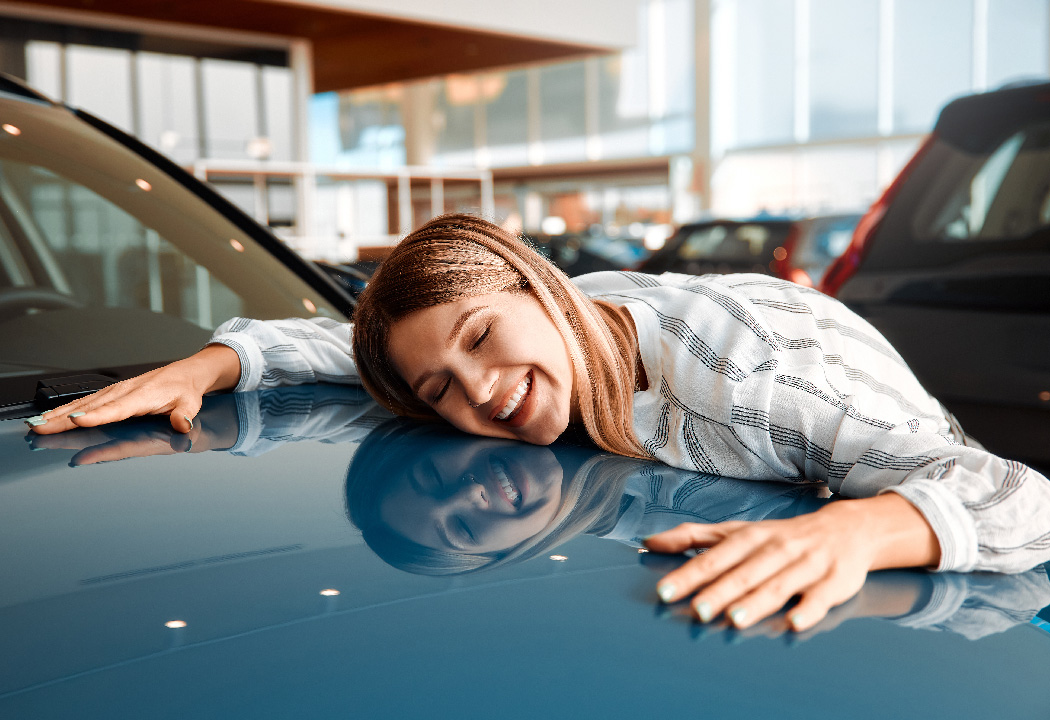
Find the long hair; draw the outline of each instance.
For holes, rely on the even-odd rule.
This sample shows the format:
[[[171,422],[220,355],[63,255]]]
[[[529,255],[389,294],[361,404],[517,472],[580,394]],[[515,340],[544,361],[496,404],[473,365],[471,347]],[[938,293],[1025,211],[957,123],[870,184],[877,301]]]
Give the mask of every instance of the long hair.
[[[382,405],[395,414],[419,418],[437,418],[435,411],[417,397],[394,369],[387,351],[391,326],[412,312],[463,298],[497,292],[530,292],[537,298],[566,343],[572,363],[581,417],[588,434],[598,446],[611,452],[641,458],[648,457],[634,435],[632,417],[638,342],[622,311],[614,305],[587,298],[568,277],[522,239],[481,218],[462,213],[436,217],[405,237],[384,261],[362,293],[355,311],[352,344],[355,363],[365,388]]]
[[[473,553],[434,549],[417,543],[395,532],[381,517],[382,504],[392,485],[407,472],[420,456],[443,445],[476,441],[449,426],[393,419],[378,426],[364,439],[348,468],[346,486],[346,512],[351,524],[360,531],[367,545],[387,564],[410,573],[435,576],[468,574],[518,563],[543,554],[582,533],[603,531],[615,517],[628,480],[649,464],[583,447],[560,444],[551,447],[564,471],[560,503],[555,515],[541,531],[514,546],[495,552]]]

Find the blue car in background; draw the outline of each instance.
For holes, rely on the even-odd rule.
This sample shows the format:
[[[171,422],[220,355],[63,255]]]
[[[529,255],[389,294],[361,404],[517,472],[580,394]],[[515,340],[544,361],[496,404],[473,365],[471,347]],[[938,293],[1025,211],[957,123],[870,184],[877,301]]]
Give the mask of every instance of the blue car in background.
[[[156,153],[91,116],[52,103],[12,81],[0,81],[0,643],[0,718],[95,718],[588,718],[708,717],[719,718],[1045,717],[1050,705],[1050,580],[1043,566],[1015,576],[874,572],[859,594],[806,634],[789,634],[782,614],[744,631],[693,622],[686,605],[664,606],[656,598],[655,581],[685,558],[645,553],[639,539],[681,522],[790,517],[835,501],[825,486],[742,482],[607,454],[572,436],[548,447],[460,435],[446,427],[392,418],[357,387],[316,385],[208,397],[190,436],[173,433],[165,417],[46,436],[31,435],[21,420],[67,399],[195,351],[229,315],[351,317],[354,300],[339,285],[212,192]],[[496,512],[464,509],[458,498],[479,486],[517,500]]]

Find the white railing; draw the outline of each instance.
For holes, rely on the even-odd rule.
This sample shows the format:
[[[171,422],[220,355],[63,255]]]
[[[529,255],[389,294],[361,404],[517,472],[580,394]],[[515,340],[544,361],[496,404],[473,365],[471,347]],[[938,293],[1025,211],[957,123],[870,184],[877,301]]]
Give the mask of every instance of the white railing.
[[[495,210],[492,174],[489,170],[471,169],[454,169],[408,166],[393,171],[361,170],[292,161],[262,161],[203,159],[195,162],[187,169],[204,182],[249,181],[253,189],[253,203],[249,211],[262,225],[270,225],[269,192],[272,180],[291,182],[295,192],[295,221],[292,227],[278,229],[278,233],[291,247],[307,257],[340,262],[356,260],[359,248],[380,245],[391,245],[418,225],[413,204],[413,185],[426,184],[430,202],[429,218],[446,212],[446,181],[477,183],[477,207],[484,217],[493,218]],[[389,202],[374,210],[387,228],[387,233],[322,232],[318,229],[327,223],[319,222],[317,197],[319,180],[334,182],[380,181],[396,193],[397,203],[396,227],[390,227]]]

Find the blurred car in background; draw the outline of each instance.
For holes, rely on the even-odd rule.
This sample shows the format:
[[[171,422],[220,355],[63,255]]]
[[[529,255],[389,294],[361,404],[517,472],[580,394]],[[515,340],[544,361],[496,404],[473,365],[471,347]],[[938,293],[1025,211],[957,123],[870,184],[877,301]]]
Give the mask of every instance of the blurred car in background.
[[[849,244],[853,229],[861,216],[857,213],[803,218],[764,216],[741,220],[715,219],[684,225],[668,239],[665,245],[637,268],[641,272],[655,273],[672,272],[701,275],[711,273],[756,272],[770,274],[810,287],[821,277],[827,267]]]
[[[1050,462],[1050,148],[1050,83],[1002,89],[956,100],[944,108],[932,132],[905,168],[859,223],[848,250],[829,269],[820,286],[824,292],[836,296],[874,324],[891,341],[929,389],[957,415],[966,430],[995,452],[1045,465]]]
[[[536,235],[528,238],[539,251],[548,257],[562,270],[571,277],[597,271],[634,269],[649,256],[651,251],[646,248],[643,238],[627,234],[615,236],[602,232],[572,233],[553,235]]]

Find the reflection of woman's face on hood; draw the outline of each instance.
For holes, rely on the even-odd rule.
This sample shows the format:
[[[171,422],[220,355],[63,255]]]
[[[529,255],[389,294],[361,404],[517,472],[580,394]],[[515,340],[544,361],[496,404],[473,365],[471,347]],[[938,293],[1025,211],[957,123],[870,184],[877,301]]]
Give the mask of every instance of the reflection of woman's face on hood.
[[[561,465],[552,451],[545,448],[504,441],[476,441],[462,444],[458,449],[419,455],[393,482],[381,501],[379,517],[395,532],[420,545],[441,551],[475,554],[494,552],[510,548],[541,532],[553,519],[560,505],[563,474]]]

